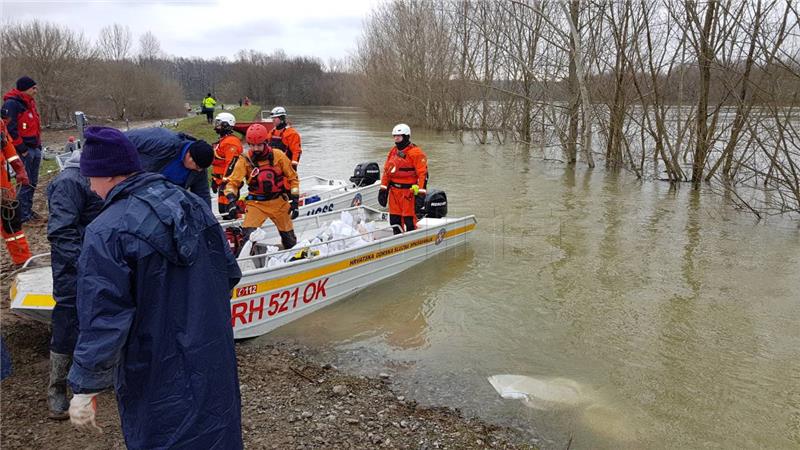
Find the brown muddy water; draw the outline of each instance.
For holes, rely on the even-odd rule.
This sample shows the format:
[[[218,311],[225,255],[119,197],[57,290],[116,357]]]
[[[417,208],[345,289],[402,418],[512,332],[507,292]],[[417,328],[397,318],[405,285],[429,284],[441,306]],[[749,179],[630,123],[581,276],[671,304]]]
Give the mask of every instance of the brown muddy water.
[[[639,181],[630,175],[568,168],[558,163],[543,162],[539,153],[514,146],[463,144],[447,135],[418,130],[411,138],[429,154],[430,185],[447,191],[451,216],[475,214],[479,223],[468,246],[427,261],[395,277],[265,336],[262,340],[293,340],[324,349],[340,367],[363,373],[392,372],[396,388],[425,403],[461,408],[466,414],[527,430],[545,448],[591,448],[800,448],[800,230],[796,219],[774,218],[759,222],[726,206],[724,199],[714,194],[693,192],[688,185],[671,191],[667,183]],[[392,144],[390,131],[395,122],[377,121],[358,109],[293,108],[291,116],[304,141],[300,174],[347,178],[358,161],[382,161]],[[502,399],[487,378],[498,375],[493,381],[520,399]]]

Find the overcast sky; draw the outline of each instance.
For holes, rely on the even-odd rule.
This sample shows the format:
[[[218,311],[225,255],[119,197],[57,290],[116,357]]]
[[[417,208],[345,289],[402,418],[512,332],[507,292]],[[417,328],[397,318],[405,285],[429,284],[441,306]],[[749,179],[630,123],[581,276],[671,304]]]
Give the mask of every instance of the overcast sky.
[[[86,36],[94,41],[102,27],[117,23],[128,26],[133,34],[135,52],[138,47],[138,37],[149,30],[157,36],[165,53],[175,56],[211,58],[221,56],[232,58],[239,49],[253,49],[269,53],[276,49],[283,49],[289,56],[314,56],[327,63],[330,58],[344,58],[355,51],[363,22],[371,9],[379,0],[182,0],[164,1],[144,0],[74,1],[0,0],[0,12],[3,20],[26,21],[36,19],[64,24],[75,30],[83,31]]]

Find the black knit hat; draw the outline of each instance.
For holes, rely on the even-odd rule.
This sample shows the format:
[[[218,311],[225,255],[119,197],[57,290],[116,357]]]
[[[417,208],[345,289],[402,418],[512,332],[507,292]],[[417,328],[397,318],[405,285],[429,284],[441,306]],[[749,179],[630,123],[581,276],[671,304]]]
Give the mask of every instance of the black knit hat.
[[[21,91],[25,91],[38,84],[31,78],[27,76],[23,76],[16,81],[16,86],[17,90]]]
[[[202,140],[199,140],[194,142],[189,146],[188,151],[193,161],[202,169],[208,168],[213,163],[214,153],[212,147],[206,142]]]

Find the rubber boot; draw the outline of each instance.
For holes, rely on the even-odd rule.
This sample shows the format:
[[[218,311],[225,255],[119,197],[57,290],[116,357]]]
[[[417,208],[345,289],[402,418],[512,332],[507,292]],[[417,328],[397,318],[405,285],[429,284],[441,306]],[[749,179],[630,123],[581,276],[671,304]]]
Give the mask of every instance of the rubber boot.
[[[48,398],[49,418],[56,420],[65,420],[69,419],[69,401],[67,397],[67,377],[71,363],[71,356],[69,355],[55,353],[50,351],[50,377],[47,396]]]
[[[293,230],[287,231],[279,231],[280,237],[281,237],[282,245],[284,249],[290,249],[294,247],[297,243],[297,239],[295,234]]]

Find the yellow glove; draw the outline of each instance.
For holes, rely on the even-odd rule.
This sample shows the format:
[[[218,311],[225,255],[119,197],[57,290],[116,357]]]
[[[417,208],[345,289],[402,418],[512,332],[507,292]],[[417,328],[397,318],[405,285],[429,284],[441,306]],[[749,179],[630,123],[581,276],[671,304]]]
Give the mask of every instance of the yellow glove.
[[[420,190],[418,185],[415,184],[411,186],[411,190],[415,196],[419,195],[419,192]]]

